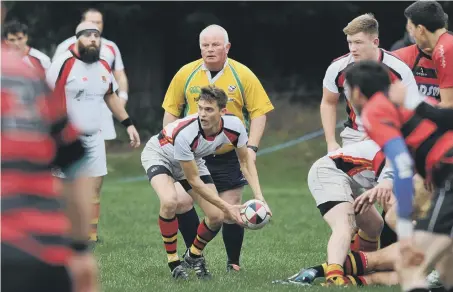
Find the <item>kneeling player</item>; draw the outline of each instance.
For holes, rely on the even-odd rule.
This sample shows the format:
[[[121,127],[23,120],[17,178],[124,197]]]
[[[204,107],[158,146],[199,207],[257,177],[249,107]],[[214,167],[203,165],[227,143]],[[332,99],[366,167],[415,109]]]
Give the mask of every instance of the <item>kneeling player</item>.
[[[344,285],[352,281],[345,276],[343,264],[345,261],[353,234],[360,228],[368,235],[368,239],[373,240],[377,247],[377,240],[382,230],[383,220],[374,206],[362,214],[355,214],[353,206],[354,198],[358,196],[358,191],[362,188],[367,189],[378,188],[385,192],[390,193],[392,188],[391,178],[383,180],[384,172],[377,185],[376,181],[385,163],[385,159],[377,144],[370,140],[367,140],[346,146],[316,161],[311,168],[308,175],[308,185],[322,216],[331,228],[332,232],[328,245],[327,254],[326,284]],[[387,168],[386,172],[391,170]]]
[[[199,279],[211,278],[210,274],[206,267],[202,252],[206,245],[216,236],[225,218],[239,224],[243,225],[239,212],[241,206],[230,205],[219,197],[209,172],[202,157],[213,154],[215,150],[225,144],[231,144],[235,146],[242,170],[253,191],[255,198],[264,201],[261,191],[255,164],[248,156],[247,143],[248,138],[246,130],[240,119],[232,115],[225,115],[226,111],[227,96],[223,90],[213,87],[206,87],[201,89],[198,103],[198,113],[176,121],[167,125],[159,134],[152,137],[148,142],[142,154],[141,161],[152,186],[160,199],[159,225],[167,254],[169,267],[174,278],[187,279],[188,275],[181,264],[177,252],[177,242],[178,222],[175,216],[177,204],[177,194],[174,182],[178,181],[203,210],[207,218],[199,225],[196,238],[184,257],[185,264],[194,269]]]

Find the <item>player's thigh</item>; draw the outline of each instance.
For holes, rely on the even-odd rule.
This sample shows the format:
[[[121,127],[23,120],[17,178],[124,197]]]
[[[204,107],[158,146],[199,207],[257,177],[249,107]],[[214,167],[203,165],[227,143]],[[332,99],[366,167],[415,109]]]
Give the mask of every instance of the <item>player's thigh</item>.
[[[372,206],[368,211],[363,214],[360,214],[356,215],[356,220],[357,226],[370,236],[378,236],[381,232],[384,225],[384,221],[381,215],[378,211],[375,206]]]
[[[226,202],[230,204],[235,205],[241,204],[242,196],[244,187],[240,187],[233,189],[224,191],[220,193],[219,194],[222,199]]]
[[[105,142],[102,137],[103,136],[99,133],[93,135],[87,136],[81,135],[81,141],[86,150],[86,157],[81,167],[82,174],[89,177],[101,177],[107,175],[107,166],[106,157]]]
[[[165,205],[170,207],[174,207],[176,210],[177,204],[177,194],[174,183],[174,179],[170,175],[166,173],[161,173],[156,175],[151,178],[150,183],[152,187],[157,195],[161,203],[161,205]]]
[[[356,229],[356,224],[354,210],[352,204],[349,202],[340,202],[334,206],[323,216],[324,220],[328,223],[332,230],[340,228],[346,230],[351,230],[351,231]]]

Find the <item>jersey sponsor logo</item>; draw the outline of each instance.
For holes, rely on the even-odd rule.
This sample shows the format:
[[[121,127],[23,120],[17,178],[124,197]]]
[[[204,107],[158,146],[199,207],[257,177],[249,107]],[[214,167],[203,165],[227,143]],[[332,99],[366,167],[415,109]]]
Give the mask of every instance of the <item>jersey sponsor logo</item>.
[[[75,99],[78,101],[80,101],[80,97],[81,97],[85,90],[83,89],[82,89],[78,91],[74,98]]]
[[[437,75],[435,69],[420,67],[421,66],[416,66],[413,71],[416,76],[427,78],[431,78],[436,79],[437,77]]]
[[[426,96],[436,97],[436,98],[440,96],[440,91],[439,86],[430,84],[418,84],[419,92]]]
[[[102,81],[105,83],[107,82],[107,80],[106,76],[101,76]]]
[[[229,85],[228,87],[228,91],[229,93],[233,93],[237,87],[234,85]]]
[[[189,92],[192,94],[200,94],[201,92],[201,87],[199,86],[193,86],[189,88]]]

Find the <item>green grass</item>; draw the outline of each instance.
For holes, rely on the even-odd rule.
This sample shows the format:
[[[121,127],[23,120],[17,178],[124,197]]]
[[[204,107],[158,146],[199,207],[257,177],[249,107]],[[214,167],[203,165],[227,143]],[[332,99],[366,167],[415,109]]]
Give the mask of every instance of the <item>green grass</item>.
[[[263,229],[256,231],[246,230],[241,262],[244,270],[239,274],[227,274],[225,270],[226,256],[221,235],[217,236],[208,246],[205,253],[209,268],[215,278],[208,282],[199,282],[192,273],[191,281],[182,283],[172,281],[166,262],[166,256],[157,223],[159,203],[147,181],[128,183],[119,183],[118,179],[131,176],[144,175],[140,162],[140,151],[108,155],[109,172],[104,185],[102,197],[100,231],[102,242],[96,246],[95,253],[100,263],[102,291],[123,291],[181,291],[292,291],[296,290],[319,291],[331,290],[318,285],[306,288],[271,284],[272,280],[285,278],[295,273],[302,267],[324,262],[329,229],[322,219],[306,186],[306,177],[310,165],[325,152],[325,145],[322,137],[281,151],[259,157],[258,168],[264,194],[273,211],[272,221]],[[399,291],[399,287],[365,287],[360,291]],[[179,254],[183,252],[183,241],[179,236]],[[246,188],[245,199],[251,198],[250,188]]]

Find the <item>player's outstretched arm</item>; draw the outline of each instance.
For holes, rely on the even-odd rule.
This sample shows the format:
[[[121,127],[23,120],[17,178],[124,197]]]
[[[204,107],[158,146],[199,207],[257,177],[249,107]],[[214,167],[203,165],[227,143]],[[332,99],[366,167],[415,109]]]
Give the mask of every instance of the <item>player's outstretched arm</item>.
[[[243,225],[242,219],[241,219],[239,211],[240,206],[235,206],[231,205],[224,201],[220,198],[217,192],[210,188],[200,179],[199,174],[198,168],[194,159],[189,161],[179,161],[184,173],[187,180],[192,187],[194,191],[198,194],[204,199],[217,207],[225,213],[225,218],[233,220],[238,224]]]
[[[328,152],[333,151],[341,147],[337,142],[335,136],[336,122],[336,109],[338,102],[340,94],[332,92],[324,86],[323,89],[323,94],[321,102],[320,109],[321,119],[324,131],[328,149]]]
[[[255,199],[259,200],[264,201],[264,197],[263,197],[260,185],[257,171],[255,163],[253,159],[254,158],[249,155],[246,144],[240,148],[236,148],[236,152],[241,166],[241,170],[253,191]]]

